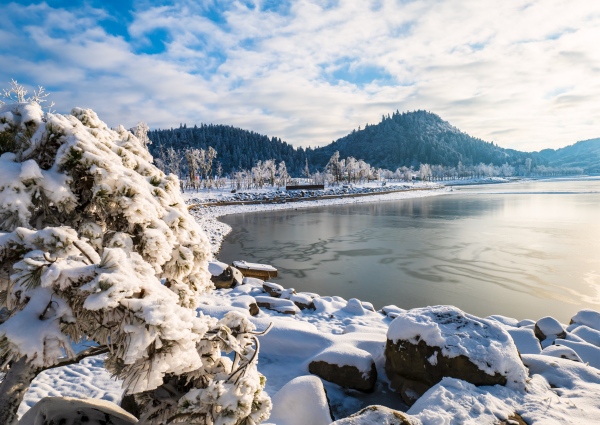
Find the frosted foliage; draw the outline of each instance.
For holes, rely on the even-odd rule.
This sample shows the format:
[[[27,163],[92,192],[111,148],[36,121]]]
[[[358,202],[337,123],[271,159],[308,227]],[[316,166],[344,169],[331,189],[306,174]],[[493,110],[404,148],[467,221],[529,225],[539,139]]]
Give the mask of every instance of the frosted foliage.
[[[87,339],[109,348],[104,365],[140,403],[144,423],[179,422],[209,424],[258,423],[269,416],[271,401],[263,391],[265,381],[256,368],[259,343],[254,333],[254,325],[242,315],[230,312],[221,321],[195,312],[203,293],[212,288],[208,272],[209,244],[201,228],[189,214],[179,191],[177,176],[167,176],[155,167],[145,145],[122,126],[112,131],[92,111],[76,108],[68,116],[43,112],[35,102],[0,106],[0,304],[8,313],[8,319],[0,325],[0,372],[12,373],[7,365],[24,358],[29,366],[38,371],[73,357],[71,343]]]
[[[182,306],[197,307],[199,294],[211,286],[207,269],[209,250],[207,239],[197,223],[188,213],[179,191],[179,180],[173,175],[167,176],[152,164],[152,158],[143,144],[131,133],[121,126],[114,130],[109,129],[92,110],[76,108],[68,116],[43,112],[35,102],[0,106],[0,121],[3,125],[0,139],[0,229],[10,231],[18,227],[41,228],[51,225],[67,225],[77,230],[79,235],[88,238],[94,249],[99,249],[118,232],[127,234],[133,242],[129,248],[137,252],[153,266],[158,277],[167,279],[167,284],[178,294]]]

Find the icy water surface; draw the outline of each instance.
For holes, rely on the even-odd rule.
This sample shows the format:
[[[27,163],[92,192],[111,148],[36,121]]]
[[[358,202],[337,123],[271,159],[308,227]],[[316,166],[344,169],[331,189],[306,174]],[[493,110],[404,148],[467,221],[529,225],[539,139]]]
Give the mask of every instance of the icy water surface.
[[[280,277],[274,280],[286,287],[326,295],[335,295],[372,302],[377,309],[390,303],[406,308],[449,303],[477,315],[503,314],[511,317],[537,319],[549,314],[567,323],[573,313],[582,308],[600,309],[600,178],[573,181],[548,181],[479,186],[455,187],[452,194],[427,198],[271,212],[250,213],[221,217],[234,229],[223,244],[219,259],[228,262],[239,259],[271,264],[279,269]]]

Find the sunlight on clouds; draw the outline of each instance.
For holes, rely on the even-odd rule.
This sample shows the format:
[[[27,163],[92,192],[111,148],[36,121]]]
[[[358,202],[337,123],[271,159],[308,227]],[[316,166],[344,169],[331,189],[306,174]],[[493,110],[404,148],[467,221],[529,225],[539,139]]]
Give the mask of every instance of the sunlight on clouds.
[[[383,113],[426,108],[467,133],[512,148],[530,150],[557,147],[598,136],[600,83],[596,77],[600,66],[600,51],[595,47],[600,37],[600,4],[577,0],[567,3],[556,0],[532,1],[512,0],[503,2],[451,0],[428,2],[302,0],[286,2],[186,1],[159,5],[137,2],[137,8],[120,14],[129,16],[126,35],[111,32],[107,12],[89,7],[65,10],[41,4],[27,7],[14,4],[5,7],[10,18],[0,16],[0,35],[11,42],[0,45],[1,82],[14,77],[27,83],[40,83],[54,90],[58,103],[68,108],[75,105],[91,107],[113,125],[146,120],[153,127],[167,127],[204,122],[225,123],[276,136],[296,145],[323,145],[367,123],[377,123]]]

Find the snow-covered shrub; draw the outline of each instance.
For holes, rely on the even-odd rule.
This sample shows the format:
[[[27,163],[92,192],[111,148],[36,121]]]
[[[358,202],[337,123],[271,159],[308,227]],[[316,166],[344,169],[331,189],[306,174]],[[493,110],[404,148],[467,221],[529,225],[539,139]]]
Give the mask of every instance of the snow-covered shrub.
[[[207,316],[197,317],[195,309],[203,292],[212,287],[206,267],[211,251],[204,233],[190,215],[180,195],[178,179],[157,169],[143,143],[122,127],[112,131],[90,110],[74,108],[70,116],[43,112],[36,102],[0,105],[0,289],[0,305],[10,316],[0,327],[0,358],[7,373],[0,387],[0,416],[16,411],[23,394],[11,386],[17,379],[27,387],[37,372],[60,363],[62,357],[72,358],[71,342],[87,338],[108,348],[105,366],[123,381],[128,393],[137,393],[148,423],[175,420],[230,424],[259,422],[268,416],[270,401],[262,391],[264,384],[256,369],[256,340],[251,323],[231,313],[220,322]],[[234,361],[222,356],[222,351],[236,353]],[[28,369],[25,375],[16,372]]]

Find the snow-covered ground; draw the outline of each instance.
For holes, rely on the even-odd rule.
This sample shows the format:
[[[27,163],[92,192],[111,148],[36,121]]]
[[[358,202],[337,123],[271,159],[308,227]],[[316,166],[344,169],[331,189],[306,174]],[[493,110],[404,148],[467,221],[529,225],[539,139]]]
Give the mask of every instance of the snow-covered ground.
[[[267,391],[274,400],[273,418],[281,425],[330,423],[323,400],[316,395],[318,380],[298,377],[309,375],[308,365],[312,360],[323,359],[340,364],[352,365],[364,372],[372,358],[377,368],[378,380],[373,394],[347,390],[323,380],[335,419],[341,419],[368,405],[379,404],[402,410],[407,408],[389,387],[384,368],[384,350],[390,323],[405,310],[389,305],[377,313],[367,301],[303,293],[295,294],[291,288],[284,288],[280,298],[272,298],[263,288],[261,280],[247,279],[246,284],[230,289],[217,290],[205,296],[199,311],[219,318],[232,309],[247,315],[260,331],[273,324],[271,331],[260,338],[259,371],[267,377]],[[534,334],[535,320],[518,320],[494,315],[486,320],[508,334],[518,348],[528,372],[525,389],[497,386],[476,387],[461,380],[446,378],[426,392],[407,412],[416,424],[497,424],[516,412],[529,424],[600,424],[600,315],[592,312],[583,312],[574,317],[573,324],[558,324],[548,319],[540,321],[541,332],[548,336],[541,346]],[[101,359],[93,358],[72,366],[50,370],[37,377],[20,408],[20,415],[45,395],[87,396],[119,401],[121,394],[120,383],[112,380],[101,366]],[[217,217],[232,213],[290,208],[304,208],[336,203],[370,202],[445,194],[448,189],[431,187],[427,190],[399,192],[389,194],[295,202],[198,208],[191,211],[210,236],[213,252],[217,253],[223,239],[230,229],[217,221]],[[263,307],[256,316],[250,316],[249,304],[273,300],[273,310]],[[568,349],[572,350],[583,362],[560,358]],[[312,302],[315,309],[298,309],[293,301]],[[210,199],[194,192],[184,195],[189,199]],[[293,315],[277,312],[286,308],[295,311]],[[396,325],[392,337],[399,333]]]

